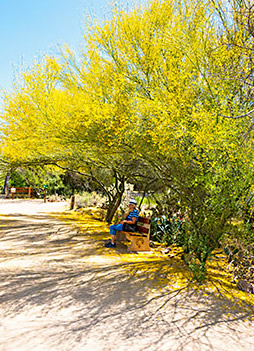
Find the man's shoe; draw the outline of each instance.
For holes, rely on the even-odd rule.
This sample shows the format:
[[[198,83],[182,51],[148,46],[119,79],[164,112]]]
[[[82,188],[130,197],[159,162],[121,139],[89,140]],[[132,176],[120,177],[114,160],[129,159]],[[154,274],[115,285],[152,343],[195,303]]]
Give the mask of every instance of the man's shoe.
[[[112,242],[108,242],[110,243],[105,244],[105,247],[110,248],[116,247],[116,246],[115,242],[114,245]]]

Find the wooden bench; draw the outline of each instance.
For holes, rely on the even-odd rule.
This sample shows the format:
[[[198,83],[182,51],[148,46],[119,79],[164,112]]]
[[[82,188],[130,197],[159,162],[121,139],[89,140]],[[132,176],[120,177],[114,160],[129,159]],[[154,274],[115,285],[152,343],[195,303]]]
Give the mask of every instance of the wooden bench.
[[[26,196],[27,194],[28,198],[35,197],[36,195],[36,190],[34,188],[30,187],[11,187],[9,190],[9,194],[11,194],[13,199],[15,198],[13,197],[24,197],[25,194]],[[12,190],[12,189],[14,190],[15,189],[14,193]]]
[[[138,217],[137,226],[137,232],[133,232],[119,231],[116,232],[116,240],[119,241],[124,241],[128,240],[131,241],[131,245],[128,249],[128,251],[138,252],[139,251],[149,251],[150,249],[150,234],[151,218],[147,217]]]

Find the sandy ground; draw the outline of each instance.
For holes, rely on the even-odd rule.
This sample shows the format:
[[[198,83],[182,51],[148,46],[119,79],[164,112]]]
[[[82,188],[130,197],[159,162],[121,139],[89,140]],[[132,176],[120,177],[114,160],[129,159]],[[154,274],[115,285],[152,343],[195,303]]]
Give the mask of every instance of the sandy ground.
[[[254,323],[250,320],[254,315],[253,306],[240,307],[235,303],[209,295],[205,296],[191,289],[180,291],[170,292],[165,284],[158,289],[157,278],[166,272],[166,266],[161,266],[157,272],[145,271],[137,265],[113,264],[111,260],[97,254],[103,243],[89,239],[75,228],[49,216],[46,212],[63,211],[69,208],[67,203],[44,203],[40,200],[12,200],[0,199],[0,243],[0,351],[99,351],[139,351],[143,350],[154,351],[209,350],[227,351],[254,350]]]
[[[13,215],[11,216],[20,215],[30,215],[46,213],[53,212],[57,212],[67,210],[69,209],[69,202],[48,202],[44,203],[43,199],[35,199],[31,200],[25,199],[5,199],[2,195],[0,198],[0,214],[5,215]]]

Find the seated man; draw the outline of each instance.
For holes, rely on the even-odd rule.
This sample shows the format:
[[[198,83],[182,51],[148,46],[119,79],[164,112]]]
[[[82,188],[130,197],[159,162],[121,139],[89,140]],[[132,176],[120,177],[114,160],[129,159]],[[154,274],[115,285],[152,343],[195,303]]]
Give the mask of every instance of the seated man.
[[[122,231],[120,230],[134,232],[137,230],[136,225],[136,223],[138,219],[139,213],[137,209],[135,208],[137,204],[138,203],[134,200],[136,199],[131,199],[129,203],[129,209],[130,211],[124,220],[120,223],[115,225],[111,225],[110,228],[111,240],[109,243],[105,244],[105,247],[111,248],[112,247],[116,247],[116,231]]]

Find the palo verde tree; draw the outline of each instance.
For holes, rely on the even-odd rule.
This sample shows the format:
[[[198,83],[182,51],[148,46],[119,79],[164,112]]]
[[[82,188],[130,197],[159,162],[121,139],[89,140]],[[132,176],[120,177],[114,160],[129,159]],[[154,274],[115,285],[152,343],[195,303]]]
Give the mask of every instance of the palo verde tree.
[[[224,49],[221,36],[216,26],[217,17],[213,7],[208,1],[187,3],[168,1],[152,1],[147,8],[137,9],[128,13],[120,11],[116,13],[111,21],[107,21],[101,26],[94,26],[88,35],[89,51],[95,58],[90,66],[91,74],[100,69],[104,74],[99,81],[98,89],[102,88],[98,95],[101,106],[106,109],[112,108],[110,114],[100,114],[100,122],[107,133],[100,141],[110,138],[110,151],[128,152],[148,163],[158,178],[171,189],[171,194],[177,195],[188,211],[190,225],[186,244],[203,270],[207,258],[218,242],[229,219],[236,213],[238,200],[244,195],[246,184],[242,177],[251,167],[253,155],[249,144],[242,148],[241,128],[242,124],[237,121],[226,120],[223,116],[227,107],[230,85],[228,81],[223,82],[218,78],[222,65],[225,70],[230,69],[232,58],[239,61],[239,54],[233,50]],[[105,90],[109,97],[103,100]],[[190,263],[195,269],[195,260]]]
[[[9,166],[13,169],[20,167],[29,169],[44,165],[52,165],[64,170],[73,171],[89,179],[108,199],[107,221],[111,222],[115,212],[120,205],[126,181],[135,182],[140,175],[144,178],[144,166],[139,174],[137,165],[142,161],[134,160],[132,155],[124,154],[118,154],[115,149],[111,150],[111,139],[116,137],[107,133],[107,121],[104,117],[111,118],[112,106],[104,107],[94,97],[96,87],[91,84],[88,93],[75,85],[71,86],[64,81],[60,79],[60,73],[64,72],[64,67],[52,58],[46,56],[43,62],[35,64],[30,71],[24,72],[22,84],[16,87],[14,92],[6,97],[4,113],[2,117],[5,122],[2,126],[2,146],[4,154]],[[89,81],[91,77],[88,73],[85,81]]]
[[[32,162],[49,163],[93,177],[104,190],[110,200],[107,217],[108,222],[119,205],[126,181],[134,183],[141,180],[148,188],[157,182],[173,197],[178,199],[188,216],[184,246],[189,253],[186,259],[194,272],[201,270],[200,280],[205,272],[205,262],[223,234],[230,218],[237,214],[238,207],[246,195],[253,172],[253,147],[251,138],[245,138],[243,130],[248,130],[248,121],[240,118],[226,118],[238,102],[243,102],[248,84],[239,84],[241,75],[237,74],[236,65],[244,71],[250,66],[250,60],[243,60],[236,45],[228,45],[228,39],[233,37],[243,43],[246,39],[246,32],[234,30],[239,27],[239,16],[234,17],[227,23],[235,23],[235,27],[221,27],[219,12],[212,0],[194,1],[153,0],[145,7],[140,7],[127,11],[116,9],[112,11],[112,18],[100,24],[94,23],[85,34],[86,46],[77,61],[68,47],[63,50],[61,64],[51,57],[24,74],[24,85],[16,89],[14,93],[6,97],[2,128],[3,138],[3,155],[14,162]],[[110,184],[104,182],[96,176],[104,171],[110,175]],[[245,101],[241,109],[250,107],[251,101]],[[223,72],[230,72],[228,80]],[[248,45],[251,39],[249,34]]]

